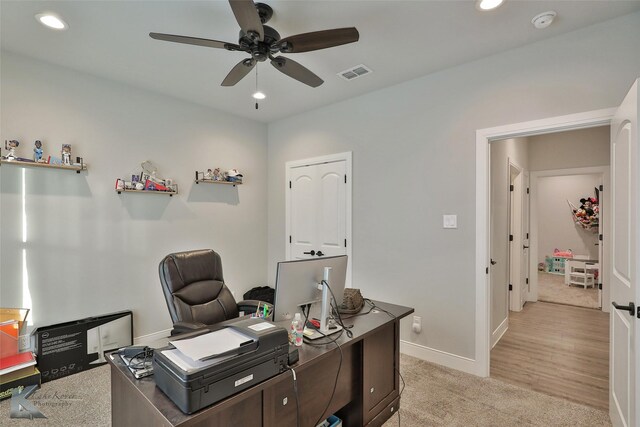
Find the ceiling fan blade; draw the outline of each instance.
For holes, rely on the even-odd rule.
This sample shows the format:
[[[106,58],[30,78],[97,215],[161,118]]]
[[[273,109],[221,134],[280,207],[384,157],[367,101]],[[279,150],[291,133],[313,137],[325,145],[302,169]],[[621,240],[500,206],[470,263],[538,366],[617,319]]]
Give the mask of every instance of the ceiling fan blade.
[[[185,36],[157,33],[152,32],[148,34],[153,39],[186,44],[231,50],[241,50],[239,46],[235,44],[221,41]]]
[[[262,42],[264,38],[264,29],[254,2],[251,0],[229,0],[230,5],[238,23],[244,33],[251,37],[252,32]]]
[[[225,78],[221,84],[221,86],[233,86],[241,80],[255,67],[256,61],[253,59],[245,59],[240,62],[235,66],[232,69]]]
[[[319,31],[301,34],[287,37],[279,41],[280,49],[282,53],[296,53],[305,52],[328,48],[356,42],[359,40],[359,33],[355,27],[343,28]]]
[[[272,58],[271,63],[274,67],[286,75],[295,79],[314,88],[320,86],[324,82],[322,79],[305,67],[293,60],[281,56]]]

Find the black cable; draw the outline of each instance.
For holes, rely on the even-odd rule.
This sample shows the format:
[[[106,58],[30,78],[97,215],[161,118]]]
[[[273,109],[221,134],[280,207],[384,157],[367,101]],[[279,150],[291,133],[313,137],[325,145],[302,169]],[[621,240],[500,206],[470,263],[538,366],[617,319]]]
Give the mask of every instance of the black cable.
[[[398,373],[403,385],[401,391],[400,389],[399,397],[400,399],[406,387],[406,384],[404,379],[398,368],[395,368],[395,369]],[[400,411],[400,407],[398,407],[397,416],[398,414],[398,427],[400,427],[401,423]]]
[[[333,301],[336,305],[335,310],[334,310],[337,315],[339,325],[343,328],[347,335],[347,337],[352,338],[354,334],[350,330],[350,328],[345,327],[345,326],[342,320],[341,315],[337,306],[337,300],[331,288],[327,282],[323,279],[321,283],[325,285],[331,294]],[[332,304],[332,308],[333,310],[333,306]]]
[[[338,349],[340,353],[340,360],[334,383],[333,389],[330,397],[325,408],[324,408],[316,422],[312,425],[317,426],[320,422],[324,414],[328,409],[332,401],[335,394],[343,360],[343,354],[342,350],[340,346],[336,341],[342,334],[341,332],[338,337],[331,341],[335,344]],[[317,332],[324,336],[328,338],[327,336],[318,330]]]
[[[135,370],[139,370],[148,368],[152,360],[146,360],[152,356],[152,351],[148,347],[131,357],[129,361],[128,367]],[[144,354],[144,358],[140,359]]]
[[[347,320],[354,317],[361,316],[369,314],[373,310],[375,305],[370,303],[370,300],[364,300],[365,303],[370,305],[370,306],[369,310],[365,312],[361,312],[349,315],[342,317],[343,319]]]
[[[368,299],[363,299],[367,302],[372,305],[372,309],[376,309],[380,311],[384,312],[390,316],[391,318],[396,319],[397,317],[392,313],[376,305],[372,300]]]

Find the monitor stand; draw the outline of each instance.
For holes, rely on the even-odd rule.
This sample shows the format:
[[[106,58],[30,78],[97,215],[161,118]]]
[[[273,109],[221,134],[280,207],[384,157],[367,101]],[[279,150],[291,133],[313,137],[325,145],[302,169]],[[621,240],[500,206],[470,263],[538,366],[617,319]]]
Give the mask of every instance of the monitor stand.
[[[342,326],[336,324],[334,329],[329,329],[325,331],[322,331],[310,328],[305,327],[304,332],[304,336],[310,340],[314,340],[327,337],[340,331],[343,329]]]
[[[338,325],[335,321],[329,322],[330,304],[330,298],[328,286],[325,284],[329,282],[329,278],[331,267],[324,267],[323,282],[317,286],[322,289],[322,298],[320,319],[320,328],[317,330],[304,327],[304,336],[311,340],[315,340],[321,338],[326,337],[342,330],[342,326]]]

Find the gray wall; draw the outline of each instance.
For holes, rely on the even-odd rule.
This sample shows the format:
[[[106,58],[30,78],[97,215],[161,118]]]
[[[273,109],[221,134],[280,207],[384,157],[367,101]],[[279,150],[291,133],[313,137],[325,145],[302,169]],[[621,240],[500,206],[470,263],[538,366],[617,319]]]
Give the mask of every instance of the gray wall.
[[[170,252],[199,248],[215,248],[222,256],[226,281],[238,295],[252,286],[264,284],[266,271],[266,125],[8,53],[2,51],[1,138],[20,140],[19,155],[31,156],[34,139],[43,139],[45,152],[56,155],[62,143],[72,143],[74,155],[82,156],[89,165],[89,171],[83,174],[2,165],[0,175],[0,210],[2,221],[0,244],[0,293],[2,306],[23,306],[23,250],[26,254],[26,269],[36,325],[42,325],[125,309],[134,310],[134,335],[139,336],[169,328],[171,324],[159,283],[157,270],[160,259]],[[180,194],[174,197],[137,194],[117,195],[114,190],[115,179],[140,172],[140,163],[148,158],[155,162],[163,176],[172,178],[179,184]],[[245,173],[245,185],[234,187],[193,184],[194,171],[213,166],[236,167]],[[22,242],[22,175],[25,170],[25,209],[27,225],[27,242]]]
[[[565,176],[539,177],[537,185],[538,199],[537,213],[538,217],[538,262],[544,262],[546,256],[551,256],[555,248],[562,250],[571,249],[575,255],[589,255],[590,259],[598,259],[597,235],[595,231],[586,230],[574,223],[567,200],[580,207],[579,199],[586,196],[594,197],[594,187],[598,187],[602,182],[602,176],[598,174],[582,174]]]
[[[595,166],[608,166],[610,162],[610,127],[605,125],[600,127],[533,136],[529,138],[529,147],[530,171],[536,171],[575,168]]]
[[[491,269],[491,331],[494,332],[508,316],[509,285],[508,270],[508,252],[509,218],[508,213],[509,199],[510,169],[508,162],[510,161],[523,169],[523,174],[529,169],[528,146],[528,138],[513,138],[505,140],[490,143],[491,167],[491,257],[496,263]]]
[[[423,333],[414,336],[407,323],[402,324],[402,338],[424,346],[474,359],[475,331],[475,131],[482,128],[616,106],[640,73],[640,14],[636,13],[555,38],[503,53],[270,124],[268,129],[269,227],[268,277],[271,284],[274,280],[276,262],[284,258],[284,217],[285,161],[351,150],[354,158],[353,195],[354,268],[353,285],[362,289],[365,296],[413,306],[423,319]],[[443,213],[458,213],[458,230],[442,230]]]

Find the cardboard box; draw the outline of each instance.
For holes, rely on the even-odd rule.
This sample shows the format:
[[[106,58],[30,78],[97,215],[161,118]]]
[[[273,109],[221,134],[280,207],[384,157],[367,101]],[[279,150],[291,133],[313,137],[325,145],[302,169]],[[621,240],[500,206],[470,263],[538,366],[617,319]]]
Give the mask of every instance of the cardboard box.
[[[41,384],[41,375],[38,369],[33,366],[31,366],[0,377],[0,400],[6,399],[11,397],[14,389],[20,390],[25,387],[32,385],[38,385],[38,389]]]
[[[132,311],[122,312],[37,328],[33,333],[35,337],[35,352],[43,383],[102,365],[106,362],[103,353],[133,344],[132,317]]]

